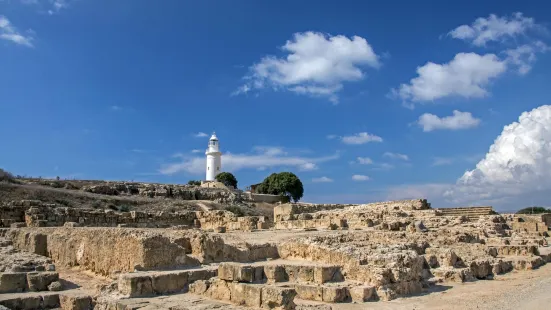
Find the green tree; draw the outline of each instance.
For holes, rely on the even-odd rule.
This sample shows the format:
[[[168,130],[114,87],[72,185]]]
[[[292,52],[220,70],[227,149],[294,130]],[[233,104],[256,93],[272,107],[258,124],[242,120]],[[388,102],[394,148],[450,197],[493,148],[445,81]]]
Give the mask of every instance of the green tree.
[[[192,185],[199,186],[201,185],[201,182],[197,180],[190,180],[189,182],[188,180],[188,185]]]
[[[220,182],[227,186],[231,186],[235,188],[237,188],[238,181],[237,180],[233,174],[228,172],[223,172],[217,175],[216,175],[215,179],[219,182]]]
[[[286,196],[296,202],[300,200],[303,196],[304,191],[302,182],[300,180],[294,173],[288,172],[283,172],[279,173],[273,173],[264,180],[255,190],[259,193],[277,195],[281,195]]]

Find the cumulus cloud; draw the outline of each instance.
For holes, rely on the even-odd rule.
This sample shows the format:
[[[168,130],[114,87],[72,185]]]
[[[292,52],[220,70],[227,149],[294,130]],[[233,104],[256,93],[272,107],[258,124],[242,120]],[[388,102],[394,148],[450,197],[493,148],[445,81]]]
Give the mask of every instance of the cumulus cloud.
[[[369,176],[363,175],[353,175],[352,178],[352,180],[357,181],[368,181],[370,179]]]
[[[487,18],[482,17],[477,19],[470,25],[461,25],[448,33],[451,37],[469,42],[476,46],[484,46],[491,41],[502,41],[516,37],[524,34],[529,30],[538,27],[533,18],[525,17],[522,13],[518,12],[510,16],[505,16],[499,17],[494,14],[490,14]]]
[[[373,142],[381,142],[384,140],[380,137],[366,132],[362,132],[348,136],[345,136],[341,137],[341,141],[346,144],[357,145],[366,144],[364,143]]]
[[[398,153],[386,152],[383,155],[383,157],[385,157],[389,158],[402,160],[407,161],[409,161],[409,159],[408,155]]]
[[[438,64],[429,62],[423,66],[417,68],[417,72],[418,76],[410,80],[409,84],[403,84],[397,89],[392,89],[392,94],[406,101],[419,102],[432,101],[446,97],[453,96],[468,98],[477,98],[484,97],[488,95],[487,87],[491,81],[501,75],[506,71],[507,67],[506,61],[500,59],[494,54],[481,55],[474,53],[458,53],[450,62],[443,64]]]
[[[32,31],[29,32],[29,34],[25,35],[19,32],[4,15],[0,15],[0,39],[4,40],[9,41],[16,44],[29,47],[33,47],[32,41],[35,40],[30,33],[32,33]]]
[[[287,54],[286,57],[266,56],[249,68],[249,74],[245,77],[246,83],[238,88],[232,95],[247,93],[251,91],[269,88],[276,90],[285,90],[310,96],[326,98],[334,103],[338,102],[338,93],[343,87],[343,83],[361,80],[365,77],[364,67],[379,68],[381,64],[378,56],[366,39],[358,36],[348,37],[341,35],[332,36],[317,32],[295,33],[292,39],[287,41],[280,49]]]
[[[312,181],[312,182],[317,183],[328,183],[333,182],[333,179],[329,178],[325,176],[317,178],[313,178]]]
[[[424,132],[429,132],[435,130],[456,130],[474,128],[480,124],[481,120],[472,116],[471,112],[462,112],[454,109],[452,116],[440,117],[434,114],[426,113],[420,116],[417,123],[422,127]]]
[[[268,147],[265,146],[253,148],[253,152],[244,154],[238,154],[226,153],[222,155],[222,166],[224,171],[236,171],[244,169],[264,169],[277,167],[294,168],[301,171],[309,171],[318,169],[318,164],[340,158],[338,154],[320,157],[307,157],[287,155],[287,151],[275,152],[278,147]],[[190,157],[180,153],[180,161],[166,164],[161,166],[159,172],[166,175],[170,175],[178,173],[200,174],[205,172],[206,162],[205,157]]]
[[[529,197],[535,192],[544,192],[551,189],[551,105],[544,105],[521,114],[518,121],[506,126],[490,148],[484,159],[478,162],[475,169],[465,172],[454,187],[445,193],[446,197],[456,202],[472,200],[487,201],[503,199],[505,197]]]

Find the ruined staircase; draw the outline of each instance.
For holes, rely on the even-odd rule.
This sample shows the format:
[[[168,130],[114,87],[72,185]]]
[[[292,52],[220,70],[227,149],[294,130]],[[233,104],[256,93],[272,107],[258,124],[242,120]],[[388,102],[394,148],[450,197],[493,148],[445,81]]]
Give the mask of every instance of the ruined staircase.
[[[436,209],[436,216],[465,216],[471,220],[478,220],[480,216],[484,216],[491,215],[496,213],[491,206],[484,206],[480,207],[470,207],[448,208],[444,208]]]

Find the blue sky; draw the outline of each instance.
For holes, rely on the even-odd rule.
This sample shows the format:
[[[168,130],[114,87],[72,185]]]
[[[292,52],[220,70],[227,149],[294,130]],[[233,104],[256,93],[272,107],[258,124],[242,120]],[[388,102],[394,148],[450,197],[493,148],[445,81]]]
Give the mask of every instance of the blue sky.
[[[549,103],[551,73],[551,20],[548,14],[551,5],[545,1],[390,1],[374,3],[349,1],[162,1],[50,0],[0,0],[0,138],[1,142],[0,167],[22,175],[175,183],[204,178],[204,152],[210,133],[215,130],[221,141],[223,170],[234,172],[241,188],[260,181],[273,171],[294,171],[305,184],[305,202],[365,202],[377,200],[426,197],[437,207],[488,203],[503,210],[534,204],[549,205],[545,192],[551,188],[551,115]]]

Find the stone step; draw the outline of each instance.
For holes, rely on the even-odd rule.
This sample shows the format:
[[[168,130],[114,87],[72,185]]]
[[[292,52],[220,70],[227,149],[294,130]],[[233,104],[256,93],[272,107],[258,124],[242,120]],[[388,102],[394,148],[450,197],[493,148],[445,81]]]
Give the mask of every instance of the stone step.
[[[151,271],[127,273],[120,275],[118,281],[118,290],[120,294],[129,297],[140,297],[174,293],[187,291],[189,284],[199,280],[206,280],[216,276],[218,271],[217,267],[209,267],[203,268],[165,271]]]
[[[332,303],[351,302],[358,302],[360,303],[377,299],[376,287],[368,285],[314,285],[294,284],[293,286],[297,293],[298,298],[306,300],[318,301]]]
[[[305,283],[311,283],[322,284],[328,282],[339,282],[344,280],[340,266],[336,265],[310,264],[299,263],[281,260],[282,261],[256,263],[254,264],[228,263],[221,263],[218,268],[218,277],[223,280],[251,283],[275,283],[282,282]]]

